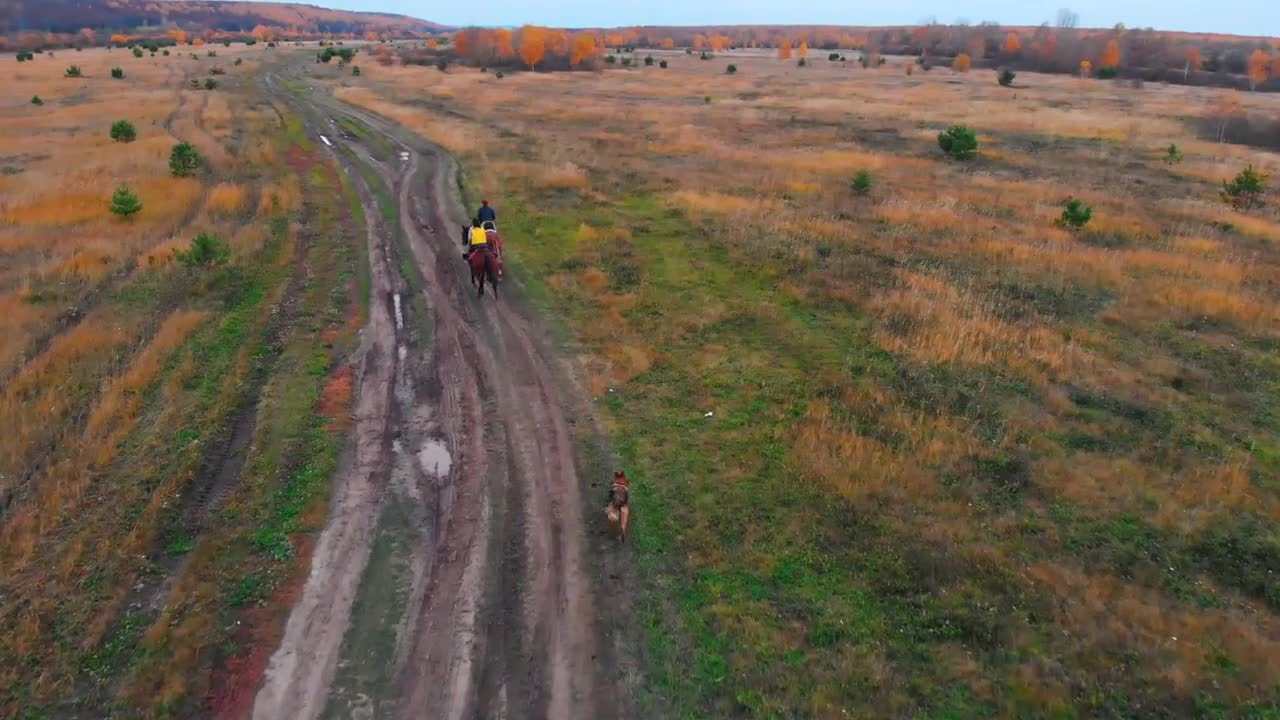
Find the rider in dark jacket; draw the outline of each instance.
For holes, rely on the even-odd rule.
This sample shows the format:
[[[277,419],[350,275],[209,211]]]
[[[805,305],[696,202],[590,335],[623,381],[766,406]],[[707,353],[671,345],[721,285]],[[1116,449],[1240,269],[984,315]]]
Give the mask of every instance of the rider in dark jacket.
[[[482,223],[487,222],[496,222],[496,213],[490,205],[488,200],[483,200],[481,208],[478,210],[477,217]]]

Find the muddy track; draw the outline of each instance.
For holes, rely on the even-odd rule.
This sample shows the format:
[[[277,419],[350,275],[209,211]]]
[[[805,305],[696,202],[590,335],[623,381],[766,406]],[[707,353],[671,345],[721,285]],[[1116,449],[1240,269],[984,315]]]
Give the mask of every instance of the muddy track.
[[[341,105],[319,90],[290,94],[281,74],[298,83],[302,71],[295,67],[268,69],[262,87],[282,98],[303,117],[310,136],[337,159],[364,203],[375,299],[361,346],[353,461],[335,479],[331,516],[316,549],[311,574],[274,655],[254,708],[254,718],[381,717],[423,718],[612,718],[629,716],[611,637],[606,637],[585,552],[589,537],[573,429],[554,357],[542,343],[539,325],[499,295],[478,299],[470,285],[456,236],[465,213],[455,198],[457,167],[442,151],[382,119]],[[361,585],[376,573],[369,553],[386,508],[407,509],[414,522],[393,638],[378,667],[360,670],[387,679],[360,694],[345,688],[367,620],[352,611],[378,605]],[[392,145],[394,157],[381,159],[338,126],[337,116],[376,133]],[[433,446],[442,449],[443,465],[422,460]]]

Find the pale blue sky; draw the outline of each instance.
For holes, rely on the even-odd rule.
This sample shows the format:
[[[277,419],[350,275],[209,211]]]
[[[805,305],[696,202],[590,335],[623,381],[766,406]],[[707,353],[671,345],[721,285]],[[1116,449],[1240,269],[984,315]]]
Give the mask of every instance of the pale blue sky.
[[[962,2],[919,0],[915,2],[828,0],[797,2],[776,0],[485,0],[478,2],[434,2],[419,0],[309,0],[313,4],[351,9],[396,12],[451,25],[516,25],[528,22],[547,25],[605,27],[634,25],[771,24],[895,25],[916,23],[931,16],[946,24],[962,18],[974,23],[989,19],[1008,25],[1035,25],[1055,19],[1058,8],[1067,5],[1078,13],[1081,27],[1110,27],[1121,21],[1130,28],[1151,26],[1161,29],[1280,36],[1280,2],[1274,0],[1087,0],[1039,2],[1035,0],[966,0]]]

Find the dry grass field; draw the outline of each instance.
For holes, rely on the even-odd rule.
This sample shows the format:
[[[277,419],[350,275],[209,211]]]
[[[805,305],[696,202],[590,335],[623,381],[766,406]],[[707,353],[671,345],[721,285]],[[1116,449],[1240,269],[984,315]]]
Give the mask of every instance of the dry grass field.
[[[669,68],[641,64],[597,73],[495,75],[471,68],[365,67],[361,78],[316,65],[341,99],[399,121],[463,159],[472,199],[493,199],[510,253],[509,271],[563,325],[565,345],[581,362],[634,485],[639,604],[653,674],[641,693],[641,717],[1276,717],[1280,703],[1280,288],[1280,221],[1273,206],[1245,216],[1219,201],[1220,185],[1248,165],[1277,173],[1280,156],[1201,139],[1200,124],[1225,103],[1214,91],[1021,74],[1013,87],[998,87],[993,71],[906,73],[901,58],[871,72],[813,58],[808,68],[758,55],[657,55]],[[949,161],[938,148],[938,132],[954,123],[973,127],[982,145],[973,161]],[[1068,196],[1093,206],[1093,221],[1076,232],[1055,225]],[[1275,113],[1274,97],[1239,95],[1244,113]],[[865,197],[850,187],[862,169],[874,182]],[[1185,155],[1180,163],[1163,162],[1170,143]]]
[[[343,435],[313,417],[332,362],[350,347],[348,281],[360,262],[337,210],[302,206],[303,189],[340,207],[341,189],[331,167],[316,162],[306,140],[258,90],[254,76],[270,49],[218,45],[137,57],[124,48],[38,54],[32,62],[7,65],[0,106],[0,560],[0,717],[149,717],[181,715],[208,704],[212,667],[233,668],[250,628],[269,646],[278,620],[268,599],[307,565],[300,531],[322,519],[326,482]],[[232,260],[227,266],[188,270],[174,260],[198,232],[224,240]],[[205,161],[192,177],[170,176],[169,150],[183,140],[195,146]],[[136,191],[143,209],[126,220],[109,211],[113,192],[122,183]],[[137,140],[114,143],[108,131],[117,119],[134,123]],[[84,77],[64,77],[74,63]],[[202,89],[215,76],[217,90]]]

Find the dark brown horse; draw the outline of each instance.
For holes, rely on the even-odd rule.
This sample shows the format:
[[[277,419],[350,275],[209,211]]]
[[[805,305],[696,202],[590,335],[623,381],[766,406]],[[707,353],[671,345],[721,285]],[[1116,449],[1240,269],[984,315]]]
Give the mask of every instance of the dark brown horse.
[[[493,285],[495,297],[496,295],[498,261],[487,245],[474,247],[466,256],[471,270],[471,281],[473,285],[478,287],[478,296],[484,296],[486,280]],[[463,237],[464,247],[470,248],[469,241],[471,226],[463,226]]]

